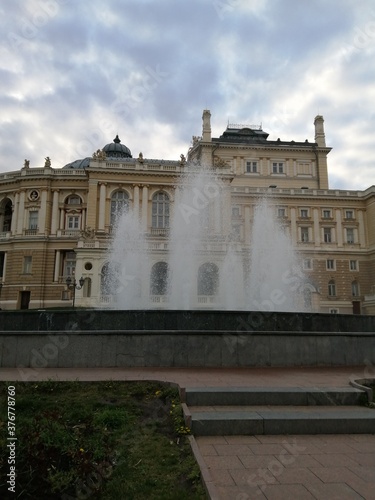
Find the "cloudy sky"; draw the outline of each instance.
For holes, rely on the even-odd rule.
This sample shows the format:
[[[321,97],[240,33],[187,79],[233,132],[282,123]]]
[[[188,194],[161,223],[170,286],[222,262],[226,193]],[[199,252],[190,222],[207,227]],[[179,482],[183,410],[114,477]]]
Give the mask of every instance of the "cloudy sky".
[[[3,0],[0,5],[0,21],[2,40],[0,49],[0,172],[20,169],[27,157],[32,167],[43,165],[45,156],[51,156],[53,167],[61,167],[70,161],[87,156],[113,139],[117,133],[136,157],[141,150],[146,158],[178,159],[181,153],[186,154],[192,135],[201,135],[202,109],[210,108],[213,136],[221,135],[228,123],[262,124],[272,139],[304,141],[314,139],[313,119],[318,113],[324,115],[327,144],[333,148],[329,156],[330,188],[365,189],[375,182],[375,1],[368,0],[105,0]]]

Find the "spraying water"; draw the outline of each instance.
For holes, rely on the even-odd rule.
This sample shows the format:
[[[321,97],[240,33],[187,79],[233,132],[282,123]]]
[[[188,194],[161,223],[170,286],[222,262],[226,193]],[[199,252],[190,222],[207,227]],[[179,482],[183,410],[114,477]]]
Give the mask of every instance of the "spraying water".
[[[155,243],[146,236],[140,220],[131,211],[122,215],[116,228],[109,259],[111,263],[108,276],[109,292],[114,298],[114,307],[121,309],[148,309],[152,308],[183,309],[211,308],[229,310],[264,310],[287,311],[303,310],[300,289],[304,279],[291,241],[274,219],[274,211],[265,201],[261,201],[254,210],[250,236],[250,247],[246,249],[231,238],[231,226],[227,218],[230,213],[225,183],[212,170],[191,165],[186,171],[175,191],[171,204],[169,231],[167,243]]]

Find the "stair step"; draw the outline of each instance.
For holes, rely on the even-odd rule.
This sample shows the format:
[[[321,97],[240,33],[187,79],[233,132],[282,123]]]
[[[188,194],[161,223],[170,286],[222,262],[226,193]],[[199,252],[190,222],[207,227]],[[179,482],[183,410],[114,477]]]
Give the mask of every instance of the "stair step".
[[[288,406],[269,407],[250,406],[244,407],[226,406],[224,407],[189,407],[190,414],[185,415],[188,422],[190,421],[191,428],[193,435],[257,435],[266,434],[271,435],[294,434],[375,434],[375,410],[364,407],[342,406],[338,407],[328,406],[321,406],[317,407],[305,406],[294,407]]]
[[[304,406],[309,405],[313,406],[320,405],[357,405],[362,402],[365,394],[364,391],[351,387],[345,388],[290,388],[239,387],[235,388],[211,387],[190,387],[185,389],[185,401],[188,406],[213,405],[283,405]]]

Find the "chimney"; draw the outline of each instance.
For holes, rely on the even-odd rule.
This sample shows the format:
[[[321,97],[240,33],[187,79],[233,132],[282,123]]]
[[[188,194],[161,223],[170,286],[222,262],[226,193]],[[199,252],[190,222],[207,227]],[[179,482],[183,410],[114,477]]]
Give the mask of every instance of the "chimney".
[[[203,110],[202,120],[203,120],[202,134],[202,138],[203,142],[211,142],[211,124],[210,122],[211,114],[209,110]]]
[[[315,130],[315,141],[318,145],[320,147],[326,147],[325,137],[324,128],[324,121],[323,116],[319,115],[318,114],[315,118],[314,122]]]

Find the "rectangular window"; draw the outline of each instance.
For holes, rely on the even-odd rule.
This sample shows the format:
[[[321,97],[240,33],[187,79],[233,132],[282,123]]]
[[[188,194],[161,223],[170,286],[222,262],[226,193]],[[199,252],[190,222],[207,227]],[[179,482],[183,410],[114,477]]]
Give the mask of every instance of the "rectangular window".
[[[80,216],[68,216],[68,229],[79,229],[80,225]]]
[[[348,219],[352,219],[354,218],[354,214],[353,210],[346,210],[345,213],[345,218]]]
[[[326,264],[326,269],[329,270],[335,270],[335,260],[333,259],[327,259]]]
[[[346,235],[347,243],[349,244],[353,244],[355,243],[354,230],[353,228],[347,228],[346,231]]]
[[[353,281],[351,285],[352,292],[352,296],[357,297],[360,295],[359,289],[359,285],[357,281]]]
[[[331,228],[324,228],[324,242],[327,243],[331,243],[332,241],[332,234]]]
[[[286,209],[284,208],[278,208],[277,215],[278,217],[282,218],[286,217]]]
[[[254,173],[258,172],[258,162],[256,161],[246,161],[246,172],[249,173]]]
[[[23,265],[23,273],[26,274],[31,274],[32,268],[32,256],[24,256]]]
[[[356,260],[350,260],[349,263],[349,267],[350,271],[357,271],[358,269],[358,261]]]
[[[301,241],[305,243],[308,242],[309,242],[309,228],[307,227],[301,227]]]
[[[240,215],[240,208],[238,206],[234,206],[233,208],[232,206],[232,217],[239,217]]]
[[[308,218],[308,209],[301,209],[300,212],[300,217],[303,218]]]
[[[33,230],[37,229],[38,225],[38,211],[30,211],[29,214],[29,229],[32,230]]]
[[[332,280],[331,280],[328,285],[328,295],[331,296],[336,296],[336,286],[334,281]]]
[[[235,241],[239,241],[240,239],[240,226],[233,226],[232,231],[232,236]]]
[[[303,269],[306,270],[312,270],[313,266],[312,265],[312,260],[310,259],[304,259],[303,262]]]
[[[6,253],[4,252],[0,252],[0,279],[2,279],[4,278],[4,274],[5,258]]]
[[[331,210],[323,210],[323,218],[331,218]]]
[[[76,262],[76,253],[73,251],[67,251],[64,256],[63,267],[63,273],[64,277],[71,276],[73,276],[75,272]]]
[[[272,167],[272,172],[275,173],[284,173],[284,163],[282,162],[273,162]]]

